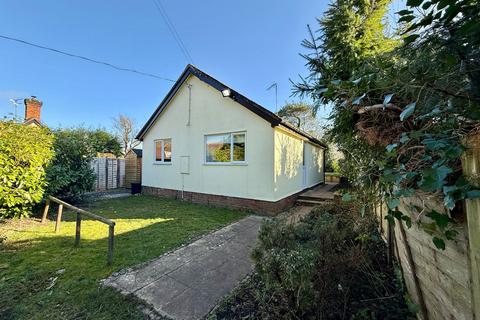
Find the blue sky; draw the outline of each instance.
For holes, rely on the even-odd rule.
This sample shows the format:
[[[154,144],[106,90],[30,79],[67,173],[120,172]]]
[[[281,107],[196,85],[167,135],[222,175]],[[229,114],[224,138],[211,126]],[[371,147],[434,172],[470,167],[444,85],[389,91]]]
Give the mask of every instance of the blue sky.
[[[275,107],[274,92],[265,90],[272,82],[277,82],[279,106],[292,99],[289,78],[297,79],[298,74],[306,74],[303,59],[297,54],[304,51],[300,44],[307,34],[306,24],[310,24],[317,29],[316,19],[326,9],[328,1],[309,0],[293,1],[255,0],[231,1],[186,1],[160,0],[198,67],[272,111]],[[173,79],[177,78],[188,62],[182,54],[152,0],[85,0],[81,1],[35,0],[3,0],[0,4],[0,34],[17,38],[77,54]],[[134,118],[141,124],[145,122],[170,88],[172,83],[117,70],[0,39],[0,117],[14,111],[9,99],[35,95],[44,102],[41,119],[50,127],[80,125],[109,127],[113,116],[123,113]],[[23,115],[23,107],[19,113]]]
[[[315,17],[320,16],[326,7],[326,2],[310,0],[294,1],[249,0],[240,2],[228,1],[161,1],[194,60],[195,65],[267,108],[274,110],[274,92],[265,90],[273,81],[278,83],[279,105],[290,99],[291,89],[289,79],[305,73],[304,60],[297,54],[303,51],[299,43],[306,35],[306,23],[315,24]],[[51,0],[33,1],[5,0],[0,3],[0,34],[17,38],[119,65],[176,79],[188,62],[182,54],[152,0],[55,1]],[[120,113],[128,114],[142,124],[148,118],[170,88],[172,83],[112,69],[0,39],[0,117],[14,110],[8,99],[35,95],[44,102],[41,119],[51,127],[83,124],[90,126],[110,126],[111,118]]]

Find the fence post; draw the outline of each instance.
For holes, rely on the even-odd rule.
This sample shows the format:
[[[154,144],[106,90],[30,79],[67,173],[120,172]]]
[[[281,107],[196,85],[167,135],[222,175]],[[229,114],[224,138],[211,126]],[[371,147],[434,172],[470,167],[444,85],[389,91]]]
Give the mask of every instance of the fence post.
[[[106,190],[110,189],[108,187],[108,171],[109,173],[108,166],[108,160],[109,159],[105,158],[105,190]]]
[[[61,204],[59,204],[58,208],[57,219],[56,217],[55,233],[58,233],[60,229],[60,225],[63,211],[63,205]]]
[[[107,265],[111,265],[113,260],[114,239],[114,226],[116,225],[112,224],[114,225],[109,225],[109,229],[108,248],[108,252],[107,261]]]
[[[480,199],[476,199],[469,199],[465,201],[469,244],[470,276],[472,292],[472,301],[473,319],[480,319]],[[480,187],[480,134],[476,134],[469,137],[465,140],[466,151],[464,153],[462,160],[463,172],[469,181],[471,183],[477,187]]]
[[[100,188],[99,181],[100,183],[100,163],[99,158],[94,158],[95,168],[96,177],[95,186],[95,191],[98,191]]]
[[[76,247],[79,246],[80,242],[81,226],[81,214],[78,210],[77,212],[76,221],[76,230],[75,241],[75,245]]]
[[[50,199],[47,198],[45,205],[44,211],[43,213],[41,222],[42,224],[46,222],[47,215],[49,210],[50,203]]]
[[[120,188],[121,187],[120,182],[121,176],[120,159],[117,158],[116,160],[117,164],[117,175],[116,175],[117,188]]]

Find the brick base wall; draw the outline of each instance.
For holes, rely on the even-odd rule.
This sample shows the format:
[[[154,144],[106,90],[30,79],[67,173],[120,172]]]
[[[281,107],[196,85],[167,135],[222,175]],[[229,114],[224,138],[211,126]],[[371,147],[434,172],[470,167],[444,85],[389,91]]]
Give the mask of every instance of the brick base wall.
[[[194,203],[205,204],[217,207],[222,207],[250,211],[259,214],[272,216],[289,209],[295,204],[298,196],[302,191],[275,202],[226,196],[200,193],[194,192],[184,191],[182,200],[182,191],[178,190],[159,188],[147,186],[142,186],[142,193],[187,201]]]

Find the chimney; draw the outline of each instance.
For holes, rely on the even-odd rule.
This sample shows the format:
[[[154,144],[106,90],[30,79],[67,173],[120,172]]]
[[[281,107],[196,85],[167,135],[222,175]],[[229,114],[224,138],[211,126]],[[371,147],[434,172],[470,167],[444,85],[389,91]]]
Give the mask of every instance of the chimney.
[[[35,96],[31,96],[31,98],[28,98],[24,99],[25,109],[25,121],[28,121],[33,119],[39,122],[40,124],[40,114],[41,108],[43,103],[35,98],[37,97]]]

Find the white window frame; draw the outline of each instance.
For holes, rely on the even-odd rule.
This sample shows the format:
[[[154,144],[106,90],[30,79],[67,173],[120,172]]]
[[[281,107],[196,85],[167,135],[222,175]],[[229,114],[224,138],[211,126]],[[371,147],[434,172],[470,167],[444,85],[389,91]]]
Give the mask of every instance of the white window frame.
[[[171,152],[173,156],[173,142],[172,138],[163,138],[161,139],[155,139],[154,142],[154,152],[153,156],[154,156],[153,162],[154,164],[171,165],[173,161],[173,157],[170,158],[170,161],[165,162],[164,159],[164,146],[165,140],[170,140],[171,148],[172,149]],[[158,142],[161,142],[161,150],[162,160],[157,160],[156,157],[156,146]]]
[[[205,134],[204,137],[204,157],[203,157],[205,166],[206,165],[247,165],[247,132],[245,131],[234,131],[230,132],[225,132],[213,133]],[[218,135],[230,135],[230,160],[232,161],[226,162],[208,162],[207,159],[207,137],[212,136],[216,136]],[[233,135],[235,135],[236,134],[243,134],[245,138],[244,160],[242,161],[233,161]]]

